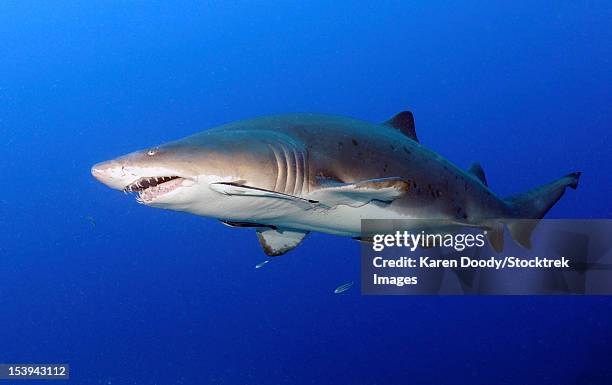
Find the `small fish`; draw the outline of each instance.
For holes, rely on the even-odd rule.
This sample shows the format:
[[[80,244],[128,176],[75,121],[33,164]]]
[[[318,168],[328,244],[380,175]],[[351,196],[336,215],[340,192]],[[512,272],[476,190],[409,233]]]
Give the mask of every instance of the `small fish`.
[[[96,223],[93,217],[88,215],[86,218],[91,223],[92,227],[96,228]]]
[[[352,281],[341,285],[337,287],[334,291],[335,294],[340,294],[348,290],[354,285],[354,281]]]
[[[270,260],[265,260],[259,263],[254,267],[257,269],[259,269],[263,267],[270,262],[268,261]]]

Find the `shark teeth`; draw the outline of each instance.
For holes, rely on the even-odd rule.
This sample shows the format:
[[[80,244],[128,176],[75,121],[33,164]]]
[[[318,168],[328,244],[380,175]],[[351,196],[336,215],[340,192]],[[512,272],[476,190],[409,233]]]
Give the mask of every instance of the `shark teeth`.
[[[138,203],[145,204],[152,202],[156,198],[176,189],[177,188],[183,186],[190,186],[189,180],[176,176],[168,176],[166,177],[153,177],[141,178],[127,186],[122,190],[126,193],[136,192],[138,195],[136,199]]]
[[[167,176],[165,177],[155,177],[141,178],[127,186],[122,190],[127,193],[132,192],[140,192],[152,187],[155,187],[164,183],[181,178],[177,176]]]

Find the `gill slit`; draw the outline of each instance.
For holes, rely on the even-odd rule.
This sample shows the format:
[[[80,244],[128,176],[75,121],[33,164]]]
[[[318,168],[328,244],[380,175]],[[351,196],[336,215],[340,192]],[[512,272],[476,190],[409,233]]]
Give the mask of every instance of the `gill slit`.
[[[273,191],[284,191],[286,183],[286,162],[284,158],[283,153],[278,151],[272,144],[268,145],[274,156],[276,164],[276,179]]]
[[[295,183],[293,191],[294,191],[293,195],[300,196],[302,195],[302,188],[303,184],[302,175],[302,169],[303,169],[301,152],[294,148],[293,151],[295,167]]]
[[[273,155],[276,168],[276,180],[274,186],[274,191],[280,192],[301,197],[308,193],[309,189],[309,181],[308,154],[304,151],[291,145],[288,146],[283,143],[277,144],[268,144],[269,148]]]
[[[294,193],[295,181],[296,183],[295,176],[295,172],[294,168],[295,164],[295,160],[293,154],[289,154],[289,152],[285,146],[281,144],[281,148],[283,152],[286,163],[286,171],[287,169],[286,177],[286,181],[285,188],[283,192],[287,194],[293,195]]]

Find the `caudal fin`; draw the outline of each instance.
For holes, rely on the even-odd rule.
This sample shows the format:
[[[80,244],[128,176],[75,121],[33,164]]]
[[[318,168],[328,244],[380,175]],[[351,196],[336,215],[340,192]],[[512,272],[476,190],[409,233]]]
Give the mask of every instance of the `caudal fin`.
[[[567,187],[574,189],[577,188],[581,172],[574,172],[550,183],[543,185],[524,193],[508,197],[505,200],[510,209],[513,218],[506,221],[507,226],[513,239],[521,245],[527,248],[531,248],[531,234],[538,222],[559,200],[563,195]]]

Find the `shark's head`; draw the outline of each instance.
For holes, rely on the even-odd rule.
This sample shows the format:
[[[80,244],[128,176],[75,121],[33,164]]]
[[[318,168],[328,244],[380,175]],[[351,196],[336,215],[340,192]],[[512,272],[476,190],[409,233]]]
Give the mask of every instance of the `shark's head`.
[[[91,172],[94,177],[109,187],[129,193],[138,193],[137,200],[141,203],[152,206],[179,210],[183,209],[193,201],[198,193],[197,188],[198,182],[202,175],[202,171],[196,165],[203,164],[197,160],[205,156],[201,148],[169,144],[130,153],[115,159],[96,164],[91,168]]]
[[[247,182],[256,187],[268,188],[276,182],[276,178],[270,156],[269,142],[264,135],[255,136],[251,133],[242,131],[229,133],[206,131],[206,132],[156,147],[134,152],[121,157],[94,165],[91,170],[93,176],[108,187],[128,193],[137,193],[137,200],[145,205],[159,208],[190,212],[195,214],[214,217],[227,217],[229,212],[237,212],[235,200],[229,200],[227,195],[213,189],[214,184],[229,182]]]

